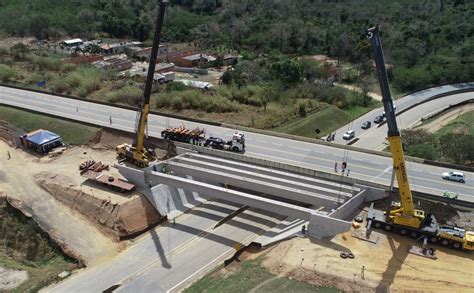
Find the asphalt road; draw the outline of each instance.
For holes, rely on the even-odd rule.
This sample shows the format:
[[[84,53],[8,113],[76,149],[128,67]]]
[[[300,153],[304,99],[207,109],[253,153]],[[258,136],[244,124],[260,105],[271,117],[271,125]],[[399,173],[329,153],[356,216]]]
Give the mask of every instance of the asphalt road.
[[[352,145],[354,146],[376,150],[382,150],[386,147],[385,138],[387,132],[387,128],[386,124],[379,127],[373,122],[375,117],[380,115],[384,112],[383,108],[378,108],[356,119],[350,123],[336,130],[335,143],[345,144],[348,142],[341,137],[349,129],[355,130],[356,136],[361,139]],[[420,118],[450,105],[458,103],[462,101],[474,98],[474,91],[472,92],[464,93],[445,96],[422,104],[403,113],[397,116],[397,124],[400,129],[408,128],[420,121]],[[449,92],[456,90],[469,88],[474,89],[474,82],[436,87],[417,92],[403,97],[397,100],[394,100],[393,105],[396,106],[396,112],[399,112],[420,102],[427,100],[433,96]],[[366,121],[372,121],[372,128],[365,130],[360,128],[361,124]]]
[[[113,292],[177,292],[214,268],[235,253],[235,244],[248,245],[260,234],[277,224],[281,218],[277,219],[274,215],[261,211],[247,210],[215,229],[213,228],[218,221],[239,208],[236,204],[214,201],[210,201],[177,218],[175,224],[161,225],[135,240],[134,244],[108,262],[80,271],[63,282],[43,290],[49,292],[101,292],[115,285],[121,285]]]
[[[254,133],[246,133],[246,143],[247,151],[245,155],[292,164],[323,171],[334,172],[334,162],[340,163],[344,160],[348,163],[348,167],[351,171],[350,176],[366,180],[389,185],[391,176],[392,163],[391,158],[337,148]],[[0,87],[0,104],[10,105],[102,126],[133,132],[134,128],[136,112],[129,110],[60,97],[4,87]],[[408,175],[411,182],[412,189],[437,195],[441,195],[446,190],[459,193],[459,199],[474,201],[474,172],[464,172],[467,180],[466,184],[441,180],[441,173],[447,169],[428,165],[411,162],[407,162]],[[159,137],[162,129],[170,126],[179,127],[184,121],[155,115],[149,115],[148,135]],[[229,140],[234,130],[226,128],[206,125],[190,122],[184,122],[188,128],[205,127],[207,136],[218,136]],[[420,99],[420,95],[415,95],[415,99]],[[399,104],[400,109],[405,106]]]

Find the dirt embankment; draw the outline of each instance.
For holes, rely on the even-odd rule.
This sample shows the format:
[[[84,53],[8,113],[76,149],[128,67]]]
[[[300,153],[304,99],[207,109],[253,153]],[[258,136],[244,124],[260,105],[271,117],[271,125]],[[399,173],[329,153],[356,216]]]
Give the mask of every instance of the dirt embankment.
[[[46,190],[59,201],[69,207],[79,212],[94,223],[101,231],[117,240],[131,236],[143,231],[156,224],[163,218],[146,199],[141,195],[133,195],[128,200],[120,201],[116,201],[110,197],[106,199],[95,196],[86,192],[79,186],[72,184],[72,180],[65,176],[49,172],[41,172],[35,176],[36,183]]]

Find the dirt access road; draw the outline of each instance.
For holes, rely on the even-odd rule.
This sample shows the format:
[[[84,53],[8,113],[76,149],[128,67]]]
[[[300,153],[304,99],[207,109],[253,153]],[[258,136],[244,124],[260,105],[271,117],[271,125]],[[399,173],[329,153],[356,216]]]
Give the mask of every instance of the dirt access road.
[[[93,265],[110,258],[117,254],[119,246],[101,233],[93,225],[80,215],[58,202],[47,192],[38,186],[34,180],[34,175],[43,171],[49,171],[70,176],[79,182],[84,179],[80,177],[77,171],[77,162],[83,161],[92,157],[103,160],[114,155],[112,151],[96,150],[75,147],[68,151],[68,156],[61,155],[53,160],[46,157],[38,158],[19,149],[12,148],[0,139],[0,190],[5,192],[8,196],[17,198],[25,205],[41,227],[63,246],[63,249],[81,259],[88,265]],[[7,150],[12,155],[10,160],[7,156]]]
[[[263,254],[264,259],[262,263],[272,274],[289,277],[321,286],[334,287],[345,291],[358,292],[471,292],[474,287],[474,274],[473,267],[474,253],[457,251],[436,246],[438,259],[434,260],[407,253],[408,246],[415,243],[412,239],[390,233],[384,234],[375,232],[374,236],[378,237],[378,242],[375,244],[352,237],[351,231],[327,240],[317,240],[305,238],[296,238],[282,242],[262,252],[255,253],[246,253],[242,257],[253,258]],[[339,256],[342,251],[351,252],[355,255],[355,259],[343,259]]]

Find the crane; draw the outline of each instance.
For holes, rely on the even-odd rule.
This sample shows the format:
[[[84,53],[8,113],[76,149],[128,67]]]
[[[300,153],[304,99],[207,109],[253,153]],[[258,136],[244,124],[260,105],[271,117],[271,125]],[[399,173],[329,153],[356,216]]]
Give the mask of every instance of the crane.
[[[145,135],[150,107],[150,99],[154,76],[157,57],[160,41],[166,6],[168,2],[167,0],[161,0],[159,4],[159,11],[157,19],[149,65],[146,79],[143,99],[138,111],[135,126],[135,130],[136,136],[132,145],[125,143],[115,147],[119,158],[127,160],[140,167],[146,167],[152,161],[156,160],[156,153],[151,149],[145,149]]]
[[[403,235],[408,234],[415,239],[421,235],[426,237],[433,243],[440,243],[445,246],[450,245],[455,248],[463,248],[469,250],[474,250],[474,232],[467,231],[459,227],[439,226],[433,214],[428,214],[424,211],[415,208],[406,169],[406,165],[403,150],[400,134],[397,124],[392,98],[390,92],[378,25],[367,30],[367,38],[370,40],[375,62],[378,79],[382,94],[382,101],[387,120],[388,131],[387,138],[389,142],[392,158],[394,171],[395,171],[398,184],[400,202],[393,204],[389,211],[385,212],[373,209],[373,205],[370,207],[367,218],[367,226],[369,230],[372,224],[377,228],[383,228],[388,231],[394,230]]]

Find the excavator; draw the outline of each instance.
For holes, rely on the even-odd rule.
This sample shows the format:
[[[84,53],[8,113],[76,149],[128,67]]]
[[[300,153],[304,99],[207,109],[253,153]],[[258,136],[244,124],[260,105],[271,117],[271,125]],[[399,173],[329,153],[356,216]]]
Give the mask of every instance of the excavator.
[[[374,209],[372,204],[368,212],[367,219],[367,231],[371,228],[372,224],[376,228],[382,228],[388,231],[392,231],[397,232],[402,235],[408,235],[414,238],[424,237],[426,241],[452,247],[456,249],[474,250],[474,232],[458,227],[444,226],[440,226],[434,216],[422,210],[415,208],[406,169],[406,165],[403,150],[400,134],[397,124],[393,102],[391,97],[379,31],[379,27],[377,26],[367,30],[367,37],[370,41],[375,61],[377,74],[382,94],[382,102],[386,115],[388,130],[387,138],[389,142],[393,163],[393,167],[396,174],[399,192],[400,202],[394,202],[388,211],[382,211]]]
[[[119,159],[127,160],[139,167],[144,167],[148,166],[150,162],[156,160],[156,154],[153,149],[149,149],[145,148],[145,133],[147,125],[150,103],[150,99],[154,77],[156,63],[164,17],[167,0],[161,0],[159,6],[159,11],[155,31],[147,76],[144,92],[144,96],[140,107],[136,117],[135,128],[136,136],[132,145],[125,143],[116,147],[116,151]]]

